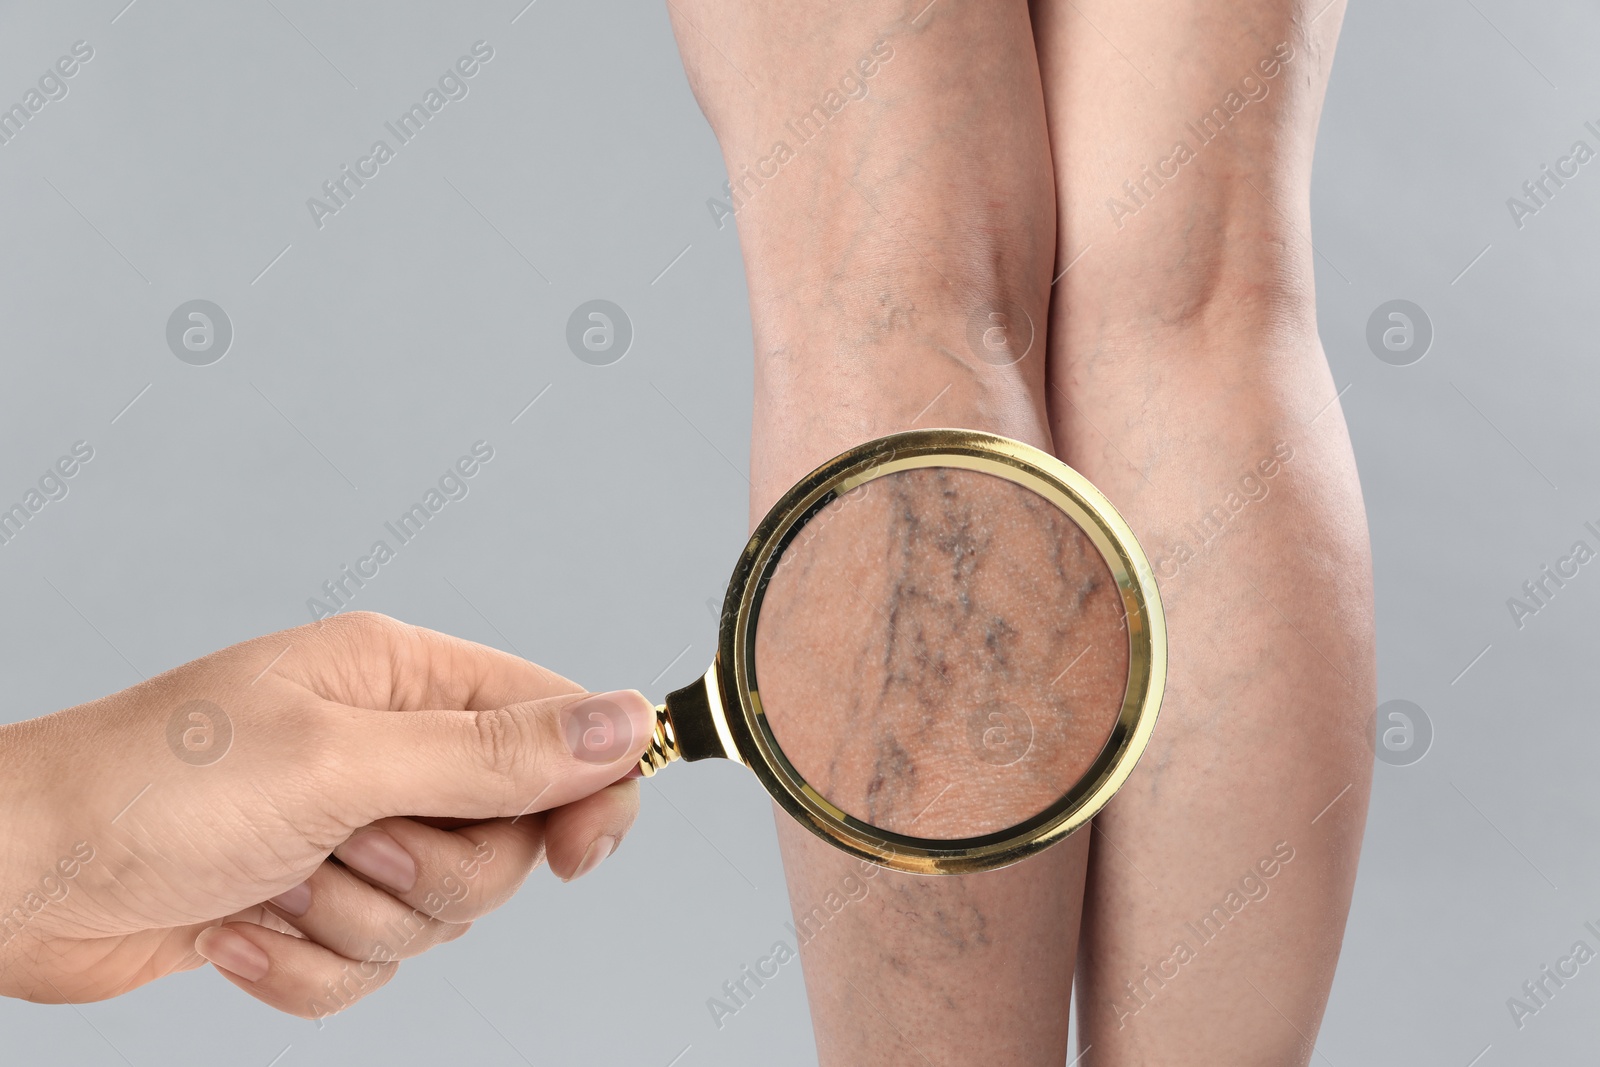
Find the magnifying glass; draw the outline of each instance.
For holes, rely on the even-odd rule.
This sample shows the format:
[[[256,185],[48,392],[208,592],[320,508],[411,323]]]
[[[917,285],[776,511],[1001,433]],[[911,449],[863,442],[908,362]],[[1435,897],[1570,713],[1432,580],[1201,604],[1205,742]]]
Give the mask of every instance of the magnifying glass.
[[[1128,778],[1154,728],[1166,676],[1166,627],[1151,567],[1131,531],[1106,498],[1076,471],[1040,450],[1005,437],[959,429],[925,429],[891,435],[854,447],[808,474],[772,507],[746,545],[726,591],[714,661],[701,679],[668,695],[639,769],[648,777],[676,759],[732,758],[751,769],[774,799],[805,827],[843,850],[888,868],[917,874],[952,874],[1002,868],[1060,841],[1088,822]]]

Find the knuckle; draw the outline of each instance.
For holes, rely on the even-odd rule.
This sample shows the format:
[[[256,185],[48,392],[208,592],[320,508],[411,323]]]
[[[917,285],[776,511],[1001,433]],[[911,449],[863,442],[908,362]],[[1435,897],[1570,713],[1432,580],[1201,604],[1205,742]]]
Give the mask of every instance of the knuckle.
[[[377,612],[362,610],[343,613],[335,618],[345,621],[347,625],[364,628],[379,628],[400,625],[398,621],[387,615]]]
[[[405,629],[405,624],[389,616],[380,613],[368,611],[355,611],[341,614],[328,621],[330,625],[339,625],[359,637],[372,637],[397,633]]]
[[[510,787],[517,783],[520,769],[532,750],[530,731],[523,717],[506,708],[482,710],[475,713],[476,754],[481,766],[493,778]]]
[[[399,634],[407,628],[406,624],[387,615],[369,611],[349,611],[307,625],[303,628],[335,641],[367,642]]]

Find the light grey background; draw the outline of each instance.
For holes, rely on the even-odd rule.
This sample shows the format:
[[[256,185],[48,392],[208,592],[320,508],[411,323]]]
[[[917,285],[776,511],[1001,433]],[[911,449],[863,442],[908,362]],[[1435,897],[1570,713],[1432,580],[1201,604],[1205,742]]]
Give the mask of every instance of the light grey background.
[[[697,675],[711,654],[712,610],[745,532],[750,322],[734,228],[717,230],[705,205],[725,176],[680,68],[664,5],[537,0],[423,5],[95,0],[0,10],[0,103],[11,103],[80,38],[96,55],[0,154],[0,286],[5,356],[0,394],[0,506],[10,506],[79,438],[96,456],[0,555],[2,716],[24,719],[102,695],[235,641],[308,621],[306,602],[479,438],[496,457],[354,603],[525,654],[594,688],[637,686],[655,697]],[[1505,601],[1600,521],[1594,312],[1600,161],[1592,162],[1519,230],[1505,202],[1600,120],[1600,11],[1580,1],[1429,0],[1351,8],[1319,141],[1314,213],[1321,328],[1359,459],[1376,555],[1381,697],[1415,700],[1433,720],[1433,750],[1414,766],[1380,766],[1345,952],[1319,1043],[1318,1063],[1565,1063],[1592,1056],[1600,1018],[1600,962],[1588,966],[1519,1032],[1505,1002],[1600,920],[1600,866],[1595,857],[1597,562],[1518,630]],[[159,1064],[525,1063],[804,1064],[815,1060],[801,976],[792,963],[719,1032],[705,1000],[786,934],[787,907],[768,803],[741,768],[703,765],[646,785],[641,820],[617,856],[572,887],[539,873],[517,900],[459,941],[406,964],[389,988],[322,1027],[272,1013],[204,969],[83,1008],[0,1003],[0,1058],[8,1063]],[[496,53],[456,100],[319,231],[304,204],[480,38]],[[1421,304],[1437,331],[1427,358],[1405,368],[1379,362],[1364,340],[1371,311],[1395,297]],[[216,301],[233,319],[233,348],[214,366],[180,363],[164,342],[168,314],[195,297]],[[568,313],[596,297],[626,308],[636,333],[625,359],[593,367],[566,349]]]

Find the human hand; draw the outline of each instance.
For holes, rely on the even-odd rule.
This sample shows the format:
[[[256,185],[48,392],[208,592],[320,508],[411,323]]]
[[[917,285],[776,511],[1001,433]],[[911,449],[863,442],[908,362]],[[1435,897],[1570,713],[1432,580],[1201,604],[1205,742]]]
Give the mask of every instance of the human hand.
[[[584,874],[613,850],[638,812],[637,784],[627,779],[654,730],[654,708],[634,691],[590,696],[569,681],[509,654],[367,613],[353,613],[234,645],[100,700],[0,730],[0,993],[45,1002],[101,1000],[209,960],[236,985],[278,1009],[309,1018],[332,1013],[388,982],[401,960],[462,935],[473,920],[505,902],[544,856],[564,880]]]

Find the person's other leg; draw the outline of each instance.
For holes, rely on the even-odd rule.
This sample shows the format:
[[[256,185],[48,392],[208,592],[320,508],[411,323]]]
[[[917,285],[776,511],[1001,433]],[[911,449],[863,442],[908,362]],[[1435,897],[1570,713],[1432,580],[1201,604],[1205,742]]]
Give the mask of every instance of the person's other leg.
[[[1053,295],[1050,341],[1051,428],[1060,454],[1103,489],[1131,523],[1155,565],[1170,628],[1170,676],[1160,722],[1139,769],[1096,821],[1081,944],[1079,1006],[1085,1064],[1199,1063],[1228,1065],[1306,1063],[1319,1025],[1343,936],[1365,819],[1372,753],[1364,739],[1375,691],[1370,559],[1363,504],[1343,417],[1316,330],[1312,271],[1340,279],[1309,243],[1309,187],[1314,138],[1343,5],[1333,0],[1174,0],[1133,6],[1111,0],[1040,1],[1034,7],[1058,190],[1060,280]]]
[[[835,454],[872,437],[917,426],[953,425],[1000,432],[1048,449],[1040,349],[1054,247],[1054,190],[1029,15],[1021,2],[856,3],[670,0],[674,29],[696,94],[718,137],[733,183],[754,323],[756,364],[751,507],[756,520],[792,482]],[[1082,837],[1011,869],[978,876],[919,878],[885,872],[866,878],[860,866],[779,814],[779,830],[817,1038],[822,1064],[1062,1064],[1086,845]],[[1041,337],[1021,360],[1031,324]]]

